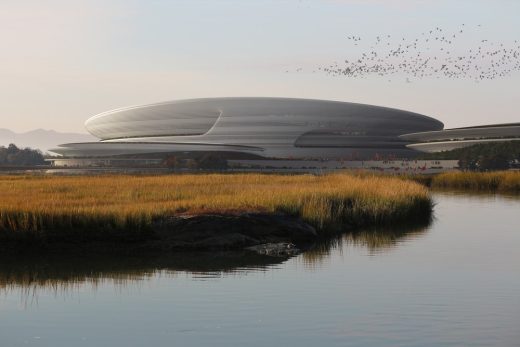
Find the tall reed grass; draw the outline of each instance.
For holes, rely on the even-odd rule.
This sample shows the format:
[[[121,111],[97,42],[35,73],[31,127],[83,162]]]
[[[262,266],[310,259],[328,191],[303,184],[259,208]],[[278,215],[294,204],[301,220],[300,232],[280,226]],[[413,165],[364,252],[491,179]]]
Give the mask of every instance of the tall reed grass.
[[[334,174],[322,176],[304,175],[220,174],[199,175],[145,176],[125,176],[121,175],[92,177],[8,176],[0,177],[0,235],[38,235],[68,237],[73,240],[141,237],[150,231],[155,220],[181,214],[252,212],[283,213],[299,216],[322,232],[336,225],[380,225],[420,218],[427,218],[431,215],[432,203],[427,189],[417,183],[396,178],[367,175],[359,176],[344,174]]]
[[[483,191],[487,190],[491,191],[510,192],[516,193],[520,192],[520,171],[497,171],[495,172],[448,172],[433,176],[430,184],[432,188],[440,188],[463,189],[468,190]]]

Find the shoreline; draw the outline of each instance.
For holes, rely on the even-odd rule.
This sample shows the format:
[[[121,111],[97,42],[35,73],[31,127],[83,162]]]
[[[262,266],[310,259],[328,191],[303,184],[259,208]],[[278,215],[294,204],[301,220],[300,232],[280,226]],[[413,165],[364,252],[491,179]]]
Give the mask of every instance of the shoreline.
[[[370,175],[335,174],[319,176],[307,175],[208,174],[202,175],[67,177],[0,176],[0,190],[3,194],[0,204],[0,248],[7,252],[83,251],[162,252],[190,250],[239,249],[266,244],[294,244],[300,247],[321,237],[351,230],[358,227],[389,226],[400,223],[427,220],[432,216],[433,202],[426,188],[417,183],[396,178]]]
[[[0,251],[4,254],[89,254],[163,254],[179,252],[226,251],[242,251],[279,256],[291,256],[317,242],[320,238],[315,228],[296,217],[281,214],[253,213],[215,214],[207,214],[173,216],[154,222],[150,230],[139,233],[126,232],[104,236],[83,234],[80,238],[72,232],[58,234],[50,232],[37,234],[29,233],[22,235],[14,233],[2,235],[0,239]]]
[[[435,174],[415,175],[407,175],[395,176],[405,180],[413,181],[427,187],[433,192],[441,190],[453,190],[462,191],[470,193],[481,193],[520,194],[520,170],[503,170],[501,171],[478,172],[470,171],[455,171]]]
[[[279,213],[273,214],[262,212],[247,212],[243,213],[219,213],[171,216],[154,222],[149,230],[136,232],[122,230],[114,233],[84,233],[72,230],[59,232],[20,233],[14,232],[0,234],[0,252],[5,255],[23,255],[38,254],[45,255],[112,254],[127,255],[172,254],[186,252],[231,251],[240,251],[265,255],[282,256],[291,256],[306,250],[318,243],[333,239],[345,234],[355,234],[359,229],[372,227],[393,228],[405,225],[403,221],[392,224],[357,225],[345,223],[339,223],[319,232],[315,227],[298,217]],[[410,220],[407,225],[426,225],[431,221],[432,213],[422,218]]]

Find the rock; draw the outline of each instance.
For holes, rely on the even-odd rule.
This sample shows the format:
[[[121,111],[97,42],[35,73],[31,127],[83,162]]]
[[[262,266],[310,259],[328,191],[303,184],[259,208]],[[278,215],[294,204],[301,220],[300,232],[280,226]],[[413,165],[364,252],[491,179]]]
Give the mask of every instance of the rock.
[[[268,244],[263,244],[245,248],[245,249],[256,253],[261,255],[265,255],[277,257],[285,257],[292,256],[296,255],[300,253],[300,251],[294,244],[290,243],[266,243]]]
[[[209,213],[193,215],[173,215],[159,218],[153,222],[151,226],[141,233],[121,232],[114,232],[105,236],[101,233],[61,233],[54,237],[19,239],[21,238],[0,239],[0,252],[46,252],[62,253],[66,250],[78,253],[90,253],[94,251],[101,253],[111,253],[115,252],[132,254],[145,253],[170,253],[178,251],[241,251],[251,255],[251,251],[256,251],[256,255],[290,256],[299,252],[293,244],[300,248],[306,247],[317,240],[318,236],[314,228],[297,217],[281,214],[232,212],[228,213]],[[247,247],[263,245],[256,250],[243,250]]]
[[[262,244],[293,243],[309,243],[315,241],[317,234],[314,228],[297,218],[279,214],[251,213],[243,213],[239,214],[209,214],[173,216],[165,220],[156,221],[153,227],[157,242],[169,249],[241,249]]]

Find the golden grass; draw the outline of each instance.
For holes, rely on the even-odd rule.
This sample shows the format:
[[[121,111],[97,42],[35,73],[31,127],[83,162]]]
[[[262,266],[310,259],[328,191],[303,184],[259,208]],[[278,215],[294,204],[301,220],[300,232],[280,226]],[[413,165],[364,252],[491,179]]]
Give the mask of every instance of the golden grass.
[[[494,172],[449,172],[440,174],[432,177],[431,184],[431,188],[452,188],[457,189],[480,190],[478,191],[486,190],[506,192],[520,192],[520,171],[498,171]]]
[[[396,178],[367,175],[332,174],[323,176],[302,175],[224,174],[207,174],[203,175],[141,176],[114,175],[110,176],[55,177],[49,176],[0,176],[0,231],[39,234],[50,234],[64,230],[77,239],[86,234],[97,234],[101,239],[116,231],[148,231],[154,220],[177,214],[236,211],[282,212],[299,216],[321,230],[338,223],[352,225],[374,225],[401,221],[411,218],[424,218],[430,215],[432,205],[427,189],[417,183]]]

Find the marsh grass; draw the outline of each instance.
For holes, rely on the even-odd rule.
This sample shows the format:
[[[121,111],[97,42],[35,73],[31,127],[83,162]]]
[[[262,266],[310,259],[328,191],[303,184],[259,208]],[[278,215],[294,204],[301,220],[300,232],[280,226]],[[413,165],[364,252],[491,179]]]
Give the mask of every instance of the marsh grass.
[[[495,172],[449,172],[436,175],[431,178],[431,182],[430,184],[432,188],[455,189],[459,189],[479,191],[488,191],[511,192],[516,193],[520,192],[520,171],[497,171]]]
[[[321,176],[304,175],[220,174],[198,175],[144,176],[127,176],[123,175],[68,177],[38,176],[0,176],[0,235],[12,237],[36,237],[68,239],[80,242],[84,240],[137,239],[148,237],[154,221],[174,215],[183,214],[253,212],[284,213],[300,217],[321,232],[335,229],[339,225],[360,226],[388,224],[410,219],[426,219],[431,215],[432,203],[426,188],[416,183],[396,178],[371,175],[334,174]]]

